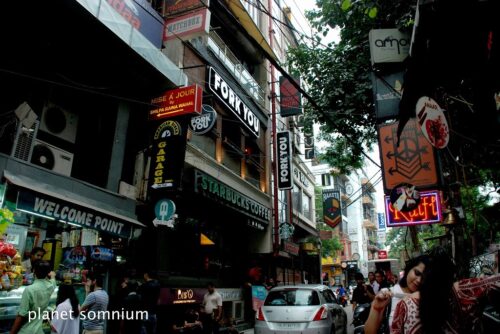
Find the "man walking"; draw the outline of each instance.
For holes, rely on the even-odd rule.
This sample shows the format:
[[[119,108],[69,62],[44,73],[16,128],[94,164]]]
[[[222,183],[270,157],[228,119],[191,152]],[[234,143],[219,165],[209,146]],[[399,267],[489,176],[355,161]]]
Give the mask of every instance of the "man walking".
[[[205,334],[217,334],[218,330],[218,323],[222,318],[222,298],[220,294],[216,291],[213,283],[208,283],[207,286],[208,292],[204,296],[202,306],[202,317],[203,329]]]
[[[104,334],[104,320],[105,322],[104,314],[108,307],[109,297],[106,291],[102,289],[103,284],[103,280],[102,276],[95,276],[88,279],[87,282],[86,287],[88,294],[81,308],[83,330],[83,334]]]
[[[144,307],[147,312],[147,318],[143,320],[143,324],[146,334],[156,334],[157,320],[157,306],[158,300],[160,293],[160,284],[156,277],[155,273],[151,271],[145,271],[143,275],[144,279],[144,283],[140,286],[139,291],[143,301]]]
[[[355,310],[357,305],[360,304],[370,303],[375,296],[373,289],[369,284],[365,284],[364,277],[362,273],[359,272],[355,274],[355,279],[357,283],[357,287],[354,289],[353,294],[351,301],[352,303],[353,311]]]

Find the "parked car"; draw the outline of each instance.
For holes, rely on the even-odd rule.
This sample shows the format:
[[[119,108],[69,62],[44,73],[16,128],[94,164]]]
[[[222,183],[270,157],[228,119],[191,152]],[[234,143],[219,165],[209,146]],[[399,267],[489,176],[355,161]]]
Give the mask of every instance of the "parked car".
[[[326,286],[320,285],[305,284],[303,285],[288,285],[276,287],[270,290],[263,305],[258,310],[256,314],[255,334],[278,334],[282,333],[286,334],[290,333],[313,334],[345,334],[347,330],[347,315],[343,308],[338,302],[332,290]]]

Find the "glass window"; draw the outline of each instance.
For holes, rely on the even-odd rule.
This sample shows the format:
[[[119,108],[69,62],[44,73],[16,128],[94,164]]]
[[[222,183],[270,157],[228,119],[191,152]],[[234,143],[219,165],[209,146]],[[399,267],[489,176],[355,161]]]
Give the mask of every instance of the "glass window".
[[[216,150],[215,136],[210,132],[203,135],[196,135],[192,134],[189,140],[190,143],[204,152],[211,157],[215,159],[215,148]]]
[[[302,197],[301,190],[298,186],[294,184],[293,186],[292,197],[293,208],[298,211],[301,212],[302,206]]]
[[[272,5],[272,14],[273,18],[272,23],[272,28],[274,32],[275,40],[277,43],[278,49],[280,49],[281,43],[282,31],[281,24],[282,18],[279,0],[273,0]]]
[[[223,165],[224,165],[239,175],[241,174],[241,163],[244,153],[241,147],[241,134],[240,127],[236,124],[238,121],[230,119],[224,119],[222,123],[222,131],[223,153]]]
[[[331,184],[331,175],[327,173],[328,174],[322,174],[322,186],[330,186]]]
[[[316,291],[312,290],[304,289],[286,289],[288,290],[274,291],[270,291],[265,301],[265,306],[306,306],[319,305],[320,303],[319,297]]]
[[[304,193],[302,195],[302,212],[304,216],[310,219],[311,217],[311,197]]]
[[[256,0],[243,0],[243,4],[249,15],[260,30],[260,1]]]

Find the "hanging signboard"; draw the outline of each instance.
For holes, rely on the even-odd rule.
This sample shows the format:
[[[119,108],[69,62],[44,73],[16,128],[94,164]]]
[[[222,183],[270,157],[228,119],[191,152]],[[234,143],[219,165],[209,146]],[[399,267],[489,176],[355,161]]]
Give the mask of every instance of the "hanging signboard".
[[[431,145],[439,149],[445,148],[448,144],[449,140],[449,130],[446,118],[440,106],[431,98],[424,96],[417,101],[416,108],[416,113],[418,121],[421,127],[422,132]]]
[[[433,146],[426,140],[414,119],[410,119],[406,125],[401,135],[399,147],[397,141],[397,134],[398,122],[390,124],[384,124],[379,126],[379,143],[383,174],[384,186],[385,193],[389,194],[392,189],[403,183],[409,183],[419,188],[429,188],[438,184],[438,177]]]
[[[326,224],[333,228],[335,228],[342,220],[342,215],[340,195],[340,191],[331,189],[323,189],[322,193],[323,201],[323,219]]]
[[[402,212],[394,208],[391,203],[390,196],[385,196],[385,208],[387,220],[387,226],[390,227],[425,224],[429,224],[441,222],[442,218],[441,205],[441,199],[438,191],[420,191],[420,202],[416,208],[409,212]]]
[[[278,188],[281,189],[291,189],[293,185],[292,184],[292,168],[291,141],[290,132],[288,131],[277,132],[277,154],[278,162],[277,160]]]
[[[403,81],[403,72],[394,73],[385,75],[372,73],[372,78],[373,94],[375,105],[376,118],[380,121],[395,118],[399,115],[399,104],[401,100]]]
[[[298,90],[288,79],[283,76],[281,76],[279,80],[280,86],[280,115],[283,117],[298,115],[302,114],[301,94]],[[300,78],[294,80],[300,87]]]
[[[192,132],[196,135],[202,135],[208,132],[212,129],[215,124],[217,118],[217,114],[213,107],[207,104],[203,104],[201,110],[202,108],[201,114],[197,116],[192,117],[189,123],[189,127]]]
[[[209,88],[226,106],[241,122],[255,137],[259,137],[260,133],[260,120],[256,115],[241,99],[226,81],[217,73],[213,67],[209,67],[209,80],[208,84]]]
[[[149,111],[149,120],[157,120],[166,118],[170,118],[182,115],[195,113],[196,114],[201,114],[202,98],[203,91],[201,87],[197,85],[189,86],[167,91],[161,96],[154,99],[150,102],[158,107]]]
[[[394,63],[403,62],[409,53],[411,39],[409,35],[401,32],[397,29],[374,29],[369,32],[370,53],[372,65],[383,63]]]
[[[189,40],[201,35],[209,34],[210,11],[206,8],[198,10],[193,11],[181,16],[166,20],[165,32],[163,40],[166,41],[179,38],[182,40]]]
[[[378,230],[381,231],[385,231],[386,227],[385,218],[385,214],[383,213],[377,213],[378,223]]]
[[[185,155],[187,126],[188,120],[185,118],[170,119],[157,123],[153,136],[152,154],[149,180],[149,188],[154,192],[170,190],[176,190],[180,185]]]
[[[198,8],[204,7],[208,8],[210,3],[209,0],[199,1],[201,0],[165,0],[164,3],[165,8],[164,9],[166,14],[169,16],[173,14],[182,13]]]

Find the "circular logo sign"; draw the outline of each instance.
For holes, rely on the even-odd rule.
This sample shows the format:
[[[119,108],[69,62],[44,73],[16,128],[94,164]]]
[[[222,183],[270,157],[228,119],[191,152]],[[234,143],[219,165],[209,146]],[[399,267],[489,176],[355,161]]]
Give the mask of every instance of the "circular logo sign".
[[[449,139],[449,130],[446,118],[440,106],[431,98],[424,96],[419,99],[416,105],[416,114],[418,121],[421,126],[422,131],[426,139],[436,148],[441,149],[447,146]]]
[[[198,135],[202,135],[206,133],[212,129],[215,123],[217,116],[217,114],[213,107],[209,105],[203,104],[201,114],[196,116],[192,117],[189,125],[190,129],[194,134]]]
[[[155,206],[155,215],[157,219],[161,222],[166,222],[172,219],[175,213],[176,208],[175,204],[172,200],[166,199],[162,199],[157,202]]]
[[[407,183],[401,183],[391,191],[390,200],[392,204],[395,209],[402,212],[406,212],[414,210],[418,205],[420,201],[420,194],[415,188],[415,186]]]

